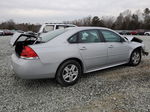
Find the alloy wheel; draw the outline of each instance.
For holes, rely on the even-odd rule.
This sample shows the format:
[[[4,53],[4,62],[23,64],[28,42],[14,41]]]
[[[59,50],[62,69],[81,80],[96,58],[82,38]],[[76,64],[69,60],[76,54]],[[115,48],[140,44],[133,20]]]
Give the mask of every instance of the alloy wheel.
[[[73,64],[70,64],[66,66],[63,70],[62,75],[65,82],[71,82],[75,81],[78,76],[79,72],[79,71],[77,66]]]
[[[133,64],[138,64],[140,60],[140,56],[139,52],[134,52],[132,56],[132,60]]]

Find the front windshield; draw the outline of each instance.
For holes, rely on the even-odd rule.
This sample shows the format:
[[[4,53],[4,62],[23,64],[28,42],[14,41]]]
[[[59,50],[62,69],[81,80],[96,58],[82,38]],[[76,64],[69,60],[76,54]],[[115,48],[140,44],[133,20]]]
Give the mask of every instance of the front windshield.
[[[40,35],[42,42],[46,42],[51,40],[56,37],[66,32],[67,31],[69,30],[67,29],[60,29],[53,31],[43,34]]]

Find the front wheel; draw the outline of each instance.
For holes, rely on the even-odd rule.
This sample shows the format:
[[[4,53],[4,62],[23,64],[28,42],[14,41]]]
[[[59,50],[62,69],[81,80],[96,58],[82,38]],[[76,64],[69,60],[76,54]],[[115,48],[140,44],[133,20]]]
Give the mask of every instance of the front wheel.
[[[80,64],[76,61],[72,60],[67,60],[69,61],[64,62],[59,68],[57,72],[56,77],[57,82],[63,86],[69,86],[75,84],[78,80],[82,72],[80,71],[82,71],[81,68]]]
[[[139,49],[135,49],[132,53],[130,58],[129,65],[134,66],[140,65],[139,64],[141,61],[141,51]]]

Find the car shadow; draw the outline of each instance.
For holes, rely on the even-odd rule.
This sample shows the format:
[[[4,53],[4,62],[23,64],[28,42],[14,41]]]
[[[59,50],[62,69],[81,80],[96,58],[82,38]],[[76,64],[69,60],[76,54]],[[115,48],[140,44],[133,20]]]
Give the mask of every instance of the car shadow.
[[[81,77],[82,78],[88,78],[94,75],[95,76],[97,76],[102,75],[100,76],[106,75],[104,74],[111,71],[112,72],[116,70],[123,69],[129,67],[128,65],[120,65],[118,66],[113,67],[100,70],[88,73],[84,73]]]
[[[18,85],[27,88],[25,89],[30,89],[30,88],[34,89],[37,88],[52,87],[60,87],[60,86],[56,81],[55,79],[22,79],[16,76],[14,76],[15,82],[14,83],[17,87]]]

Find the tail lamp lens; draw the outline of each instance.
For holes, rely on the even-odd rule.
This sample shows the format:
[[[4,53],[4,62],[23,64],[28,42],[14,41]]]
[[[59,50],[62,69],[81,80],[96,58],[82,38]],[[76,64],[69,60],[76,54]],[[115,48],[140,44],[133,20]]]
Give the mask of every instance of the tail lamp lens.
[[[26,58],[37,58],[38,56],[34,50],[28,46],[24,46],[24,48],[21,53],[21,57]]]

